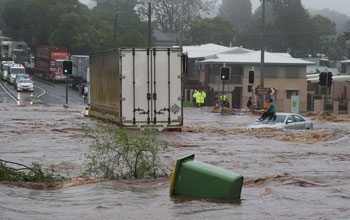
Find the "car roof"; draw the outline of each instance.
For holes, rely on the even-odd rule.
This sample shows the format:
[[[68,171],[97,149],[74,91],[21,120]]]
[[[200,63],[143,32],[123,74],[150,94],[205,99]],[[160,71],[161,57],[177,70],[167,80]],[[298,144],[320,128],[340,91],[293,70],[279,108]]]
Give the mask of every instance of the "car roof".
[[[288,113],[282,112],[280,113],[276,113],[276,115],[286,115],[287,116],[292,115],[296,115],[301,116],[299,114],[293,113]]]

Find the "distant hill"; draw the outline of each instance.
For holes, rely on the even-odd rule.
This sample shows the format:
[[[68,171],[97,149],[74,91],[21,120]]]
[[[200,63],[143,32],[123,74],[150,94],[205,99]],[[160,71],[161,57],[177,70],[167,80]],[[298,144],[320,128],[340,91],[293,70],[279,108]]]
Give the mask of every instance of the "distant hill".
[[[336,11],[331,10],[327,8],[328,9],[317,10],[319,9],[308,9],[309,13],[314,16],[315,15],[320,15],[326,17],[335,22],[337,26],[336,29],[338,33],[342,33],[345,31],[350,31],[350,17],[346,15]]]

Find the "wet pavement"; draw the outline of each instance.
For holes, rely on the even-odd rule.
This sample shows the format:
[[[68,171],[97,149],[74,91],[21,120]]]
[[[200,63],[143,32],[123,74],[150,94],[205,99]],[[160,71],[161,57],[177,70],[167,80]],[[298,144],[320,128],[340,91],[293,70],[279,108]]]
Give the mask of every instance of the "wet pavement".
[[[227,202],[178,196],[170,199],[169,194],[170,178],[151,180],[121,180],[101,182],[51,190],[37,190],[8,185],[0,184],[0,219],[215,219],[350,219],[350,122],[313,121],[315,129],[306,131],[264,130],[251,132],[244,128],[256,120],[258,116],[246,115],[225,115],[215,114],[193,108],[185,108],[184,132],[160,133],[159,137],[169,143],[169,149],[161,155],[168,168],[170,173],[173,163],[177,158],[196,153],[196,159],[243,175],[245,179],[240,201]],[[87,152],[88,146],[80,141],[82,137],[80,130],[82,126],[92,124],[90,120],[82,116],[83,104],[66,108],[61,105],[37,105],[27,106],[2,103],[0,107],[0,158],[26,164],[39,162],[61,174],[71,177],[78,177],[82,171],[82,153]]]

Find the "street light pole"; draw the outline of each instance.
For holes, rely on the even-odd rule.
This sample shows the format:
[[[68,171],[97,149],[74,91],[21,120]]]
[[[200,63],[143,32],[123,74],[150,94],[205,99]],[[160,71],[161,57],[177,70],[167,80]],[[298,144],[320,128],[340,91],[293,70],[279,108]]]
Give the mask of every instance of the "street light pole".
[[[264,87],[264,62],[265,58],[264,54],[265,50],[265,0],[259,0],[262,1],[262,27],[261,46],[261,55],[260,72],[260,85],[263,89]],[[260,103],[263,107],[264,99],[264,95],[261,95],[260,102]]]
[[[115,28],[114,33],[114,39],[116,46],[116,48],[118,48],[117,37],[117,31],[118,25],[117,27],[118,17],[118,11],[116,11],[115,16],[115,21],[114,30]]]
[[[151,45],[152,29],[151,24],[152,11],[151,6],[151,2],[148,2],[148,46],[149,48],[153,45]]]

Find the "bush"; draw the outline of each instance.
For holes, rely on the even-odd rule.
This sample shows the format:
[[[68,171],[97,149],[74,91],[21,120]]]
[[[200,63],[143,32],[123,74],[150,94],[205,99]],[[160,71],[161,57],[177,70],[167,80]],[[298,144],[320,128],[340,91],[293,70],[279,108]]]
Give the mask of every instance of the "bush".
[[[93,140],[88,151],[85,155],[85,164],[86,168],[85,175],[91,175],[95,177],[108,179],[127,178],[155,178],[167,175],[166,171],[161,163],[159,155],[161,150],[165,150],[167,146],[165,142],[161,141],[156,138],[156,131],[145,130],[140,134],[130,135],[125,129],[113,128],[107,125],[108,126],[101,126],[95,129],[85,127],[84,132],[87,137],[93,138]]]
[[[43,170],[41,165],[37,163],[32,163],[31,167],[21,164],[9,161],[1,160],[0,158],[0,181],[19,182],[21,181],[26,182],[47,183],[47,184],[52,183],[53,183],[65,180],[65,178],[60,176],[55,176],[51,173]],[[19,168],[10,167],[6,164],[11,164],[16,166]]]

